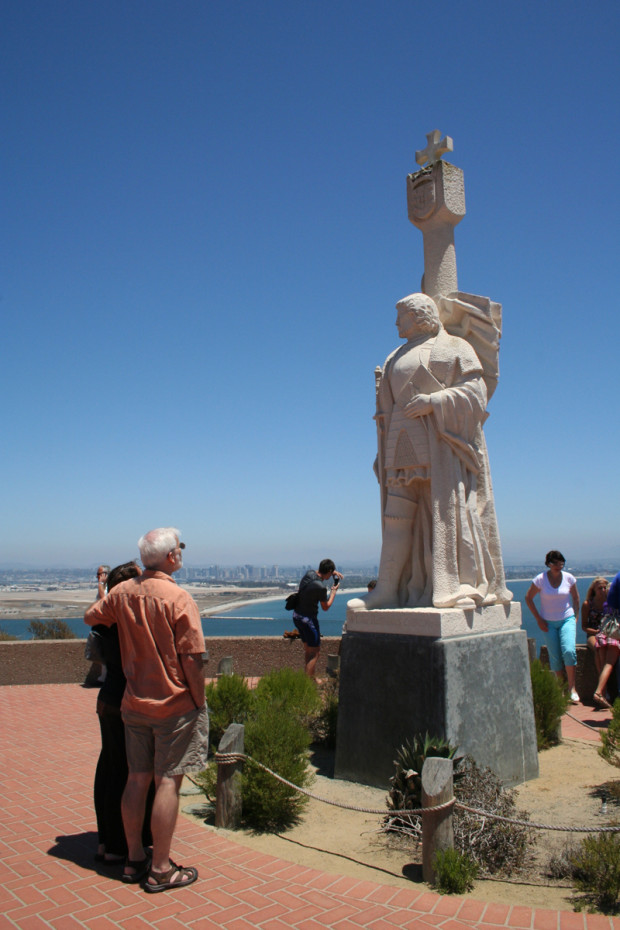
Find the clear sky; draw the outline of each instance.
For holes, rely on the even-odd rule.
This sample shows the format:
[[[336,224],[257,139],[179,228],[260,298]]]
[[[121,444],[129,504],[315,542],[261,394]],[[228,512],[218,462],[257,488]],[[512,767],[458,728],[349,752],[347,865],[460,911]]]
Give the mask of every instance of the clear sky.
[[[87,565],[135,557],[137,537],[155,525],[177,525],[187,543],[186,564],[378,560],[380,541],[378,488],[371,469],[375,452],[374,369],[397,344],[394,303],[419,287],[423,267],[422,234],[407,221],[405,178],[435,127],[455,139],[450,161],[465,171],[467,215],[455,231],[460,288],[502,302],[504,319],[500,384],[490,403],[486,432],[505,560],[514,563],[559,547],[569,559],[620,556],[617,407],[620,334],[618,291],[620,5],[614,1],[445,0],[440,4],[407,0],[15,0],[2,4],[0,39],[3,180],[0,283],[2,319],[3,442],[0,564]]]

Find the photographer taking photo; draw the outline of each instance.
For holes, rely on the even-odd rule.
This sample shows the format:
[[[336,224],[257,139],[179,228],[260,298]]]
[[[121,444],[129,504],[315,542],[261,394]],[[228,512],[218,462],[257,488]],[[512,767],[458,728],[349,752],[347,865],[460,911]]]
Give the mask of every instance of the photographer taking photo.
[[[334,562],[330,559],[323,559],[317,571],[309,570],[301,580],[299,587],[299,595],[297,605],[293,613],[293,620],[304,646],[305,672],[309,677],[315,677],[315,671],[320,649],[320,630],[318,618],[318,606],[327,611],[333,603],[339,585],[343,577],[341,573],[336,571]],[[330,590],[324,583],[333,577],[335,579]]]

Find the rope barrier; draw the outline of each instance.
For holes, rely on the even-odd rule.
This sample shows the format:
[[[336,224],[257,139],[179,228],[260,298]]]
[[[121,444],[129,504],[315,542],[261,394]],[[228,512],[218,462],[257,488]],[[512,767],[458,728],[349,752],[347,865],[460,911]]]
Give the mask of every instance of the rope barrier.
[[[387,811],[383,809],[365,808],[336,801],[319,796],[290,782],[250,756],[242,753],[222,753],[216,752],[214,757],[217,764],[227,764],[246,761],[251,762],[283,784],[310,798],[332,806],[363,813],[374,814],[384,814],[389,813],[394,815],[415,814],[421,814],[425,812],[434,812],[449,808],[455,804],[455,799],[453,798],[443,804],[422,809]]]
[[[442,804],[437,806],[415,809],[394,810],[367,808],[336,801],[322,797],[298,786],[279,775],[262,763],[243,753],[225,753],[215,752],[214,759],[217,764],[230,764],[250,762],[269,774],[281,783],[306,796],[323,803],[340,808],[368,814],[395,816],[412,816],[436,812],[453,807],[484,819],[496,820],[504,823],[528,828],[552,831],[582,833],[620,833],[620,826],[600,827],[578,827],[553,825],[518,819],[510,818],[464,805],[453,797]]]
[[[595,727],[578,718],[574,715],[567,711],[565,715],[589,729],[600,734],[601,730],[599,727]]]

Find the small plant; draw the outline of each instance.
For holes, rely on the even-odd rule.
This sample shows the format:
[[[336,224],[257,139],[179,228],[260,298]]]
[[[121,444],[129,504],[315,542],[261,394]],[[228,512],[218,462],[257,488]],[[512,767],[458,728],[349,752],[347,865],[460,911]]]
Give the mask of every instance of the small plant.
[[[435,854],[433,861],[433,867],[435,871],[435,880],[434,885],[438,891],[444,894],[462,894],[473,889],[474,882],[478,875],[478,866],[468,855],[451,848],[443,850],[438,850]]]
[[[14,641],[18,640],[18,637],[5,631],[0,628],[0,641]]]
[[[517,824],[507,824],[489,817],[481,820],[481,816],[456,807],[453,818],[454,844],[457,851],[468,856],[477,865],[481,874],[492,875],[502,872],[511,873],[522,866],[531,843],[528,828]],[[480,769],[471,756],[459,761],[458,781],[454,785],[454,795],[463,805],[492,814],[517,820],[528,821],[529,813],[516,809],[516,792],[511,789],[505,789],[496,774],[489,769]],[[396,832],[408,837],[416,844],[422,841],[422,821],[420,815],[398,815],[388,814],[384,821],[383,832]],[[412,802],[411,809],[421,806]]]
[[[457,748],[442,738],[427,734],[416,734],[411,741],[406,741],[397,752],[397,757],[394,763],[396,770],[394,775],[390,779],[390,788],[387,799],[387,805],[390,810],[412,810],[422,808],[422,768],[427,757],[440,757],[454,760],[454,768],[453,781],[457,781],[459,777],[458,769],[463,757],[455,758]]]
[[[231,723],[244,723],[247,717],[254,699],[245,679],[238,675],[234,674],[222,676],[217,682],[211,682],[206,688],[207,705],[209,710],[210,742],[212,747],[217,747],[224,732]]]
[[[457,808],[453,821],[454,825],[455,848],[469,855],[478,865],[481,873],[492,875],[499,873],[510,874],[523,866],[528,850],[532,844],[532,838],[527,827],[515,824],[509,824],[489,818],[481,822],[481,817]],[[464,805],[499,816],[522,821],[530,820],[527,811],[516,809],[516,791],[504,787],[496,774],[488,768],[480,769],[471,756],[467,756],[462,764],[459,783],[455,787],[455,797]]]
[[[315,682],[301,671],[285,667],[271,672],[261,678],[255,690],[255,696],[258,703],[276,703],[296,719],[304,723],[309,723],[311,718],[320,708],[321,701]]]
[[[225,729],[233,722],[244,723],[245,752],[298,787],[307,787],[312,777],[307,768],[307,752],[310,742],[310,733],[306,724],[321,704],[315,684],[301,672],[285,669],[265,675],[254,692],[250,691],[245,680],[238,676],[224,676],[206,689],[210,718],[212,746],[217,746]],[[307,799],[293,788],[283,784],[248,760],[244,765],[241,784],[243,822],[247,826],[258,831],[279,830],[296,822]],[[195,779],[211,802],[216,798],[217,766],[213,763]]]
[[[575,902],[577,909],[599,910],[605,914],[615,914],[619,911],[620,881],[620,837],[616,834],[600,834],[596,836],[588,836],[582,842],[580,851],[573,857],[574,879],[577,888],[583,896]]]
[[[530,664],[530,669],[538,751],[542,750],[558,743],[560,739],[560,721],[569,704],[569,697],[565,692],[559,679],[555,674],[543,666],[539,660],[535,660]]]
[[[32,620],[26,631],[32,634],[33,639],[38,640],[61,639],[59,640],[73,639],[77,638],[65,621],[58,619],[54,619],[45,621]]]
[[[546,874],[551,878],[555,880],[560,880],[573,879],[575,875],[575,860],[580,851],[580,846],[567,843],[559,852],[551,855],[547,864]]]
[[[257,703],[246,723],[245,734],[246,752],[278,774],[299,787],[305,787],[310,784],[312,777],[307,768],[307,752],[310,741],[309,732],[279,701],[272,703],[262,701]],[[245,824],[258,831],[279,830],[296,822],[307,799],[293,788],[283,784],[252,763],[245,763],[242,780],[242,816]]]
[[[207,769],[192,775],[192,779],[195,783],[204,793],[207,799],[211,804],[215,804],[216,798],[217,774],[218,765],[213,760],[207,764]]]

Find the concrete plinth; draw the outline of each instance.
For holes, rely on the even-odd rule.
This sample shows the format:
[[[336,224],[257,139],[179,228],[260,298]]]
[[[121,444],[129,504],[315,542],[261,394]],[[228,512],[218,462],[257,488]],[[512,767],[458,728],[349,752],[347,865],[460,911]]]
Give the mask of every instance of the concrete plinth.
[[[521,610],[519,603],[467,610],[426,608],[403,610],[349,611],[341,644],[340,689],[335,777],[387,788],[397,749],[416,733],[427,733],[445,738],[458,747],[459,754],[470,754],[480,766],[488,766],[509,786],[538,776],[538,761],[526,635],[520,628]]]

